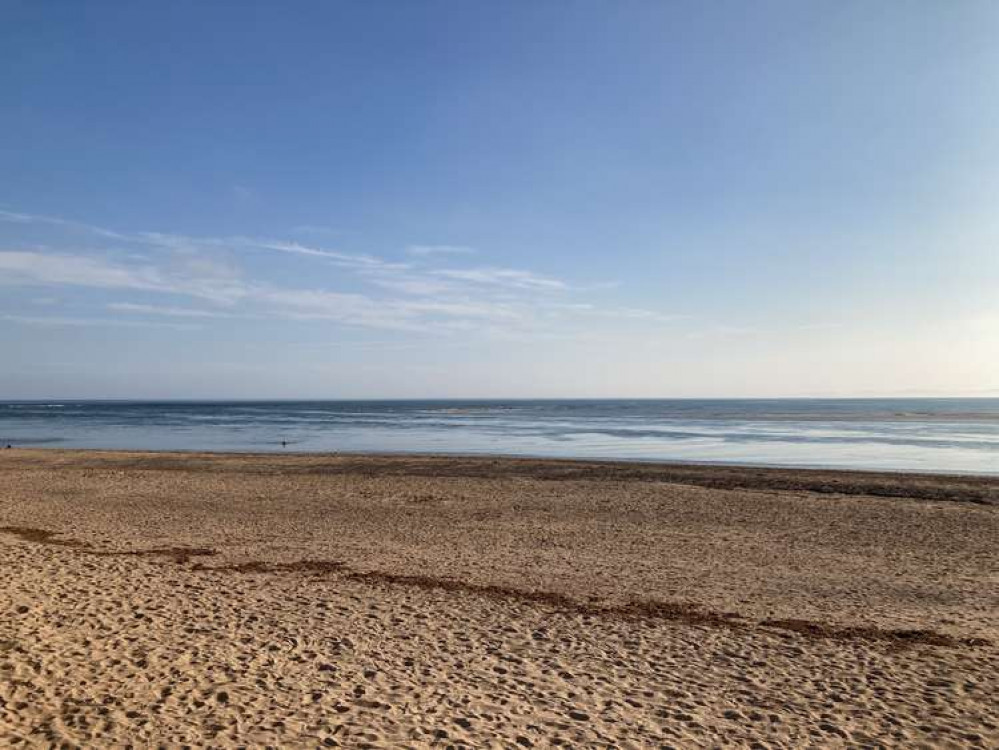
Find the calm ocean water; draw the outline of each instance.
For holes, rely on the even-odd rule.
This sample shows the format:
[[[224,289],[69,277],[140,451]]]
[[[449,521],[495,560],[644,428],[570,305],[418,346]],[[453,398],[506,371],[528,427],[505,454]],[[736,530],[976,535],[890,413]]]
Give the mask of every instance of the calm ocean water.
[[[478,453],[562,457],[684,461],[999,474],[999,399],[916,399],[796,400],[596,400],[213,402],[0,402],[0,442],[5,444],[75,448],[236,451]]]

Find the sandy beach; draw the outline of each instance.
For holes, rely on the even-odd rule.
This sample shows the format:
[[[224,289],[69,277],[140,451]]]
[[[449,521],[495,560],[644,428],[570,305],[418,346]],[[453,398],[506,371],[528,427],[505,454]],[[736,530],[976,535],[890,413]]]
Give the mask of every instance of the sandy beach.
[[[116,453],[13,449],[0,453],[0,745],[18,747],[729,747],[999,747],[999,478],[481,458]]]

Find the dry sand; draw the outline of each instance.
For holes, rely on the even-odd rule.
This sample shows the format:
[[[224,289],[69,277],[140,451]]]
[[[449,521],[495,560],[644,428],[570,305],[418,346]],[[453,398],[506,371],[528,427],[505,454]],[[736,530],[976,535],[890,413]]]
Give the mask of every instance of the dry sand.
[[[491,459],[155,454],[8,450],[0,456],[0,746],[425,747],[999,747],[999,479]]]

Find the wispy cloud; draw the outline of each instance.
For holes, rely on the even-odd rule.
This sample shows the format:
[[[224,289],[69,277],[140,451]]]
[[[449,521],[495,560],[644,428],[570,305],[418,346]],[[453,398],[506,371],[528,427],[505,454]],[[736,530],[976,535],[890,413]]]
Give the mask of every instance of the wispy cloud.
[[[253,298],[268,305],[276,313],[300,319],[324,319],[376,328],[407,331],[434,332],[456,330],[455,321],[479,320],[516,321],[521,319],[521,314],[511,307],[496,303],[465,301],[433,301],[379,300],[363,294],[316,290],[280,289],[260,287],[255,292]]]
[[[76,228],[104,237],[177,251],[185,250],[192,251],[202,248],[254,248],[321,258],[359,269],[407,269],[409,264],[392,262],[370,255],[349,253],[304,245],[296,242],[239,236],[219,237],[201,237],[182,234],[147,231],[124,233],[85,223],[40,215],[0,211],[0,220],[12,223],[31,224],[43,224]]]
[[[431,256],[464,255],[471,255],[477,252],[474,248],[465,246],[451,245],[411,245],[406,248],[406,252],[411,255],[424,257]]]
[[[435,296],[448,295],[457,292],[455,285],[444,280],[417,274],[403,274],[394,272],[389,274],[368,274],[368,281],[374,285],[384,289],[415,296]]]
[[[80,230],[110,239],[126,239],[127,236],[114,231],[90,224],[60,218],[34,214],[29,214],[0,210],[0,221],[23,224],[42,224]]]
[[[537,340],[581,330],[582,318],[629,321],[636,325],[660,325],[678,317],[648,310],[597,305],[578,298],[588,287],[524,269],[484,266],[465,268],[442,267],[439,261],[476,252],[469,247],[446,245],[410,245],[406,250],[410,257],[438,262],[402,262],[364,253],[352,253],[311,243],[241,236],[205,237],[151,231],[119,232],[84,223],[31,214],[0,212],[0,220],[12,223],[72,227],[112,241],[101,252],[58,251],[19,249],[0,251],[0,285],[72,286],[178,296],[211,303],[212,310],[173,302],[162,304],[144,300],[110,300],[103,303],[122,323],[124,316],[156,316],[199,319],[246,317],[304,321],[329,321],[343,325],[419,334],[448,335],[473,332],[484,337],[514,340]],[[282,286],[247,272],[259,258],[254,251],[286,254],[316,261],[318,265],[308,272],[309,288]],[[321,270],[323,264],[347,273],[334,276]],[[350,283],[350,291],[327,287],[332,282],[339,286]]]
[[[27,283],[82,286],[102,288],[119,288],[168,291],[170,286],[158,269],[147,267],[127,268],[96,258],[70,254],[45,253],[33,251],[0,251],[0,283]]]
[[[446,269],[434,271],[434,274],[450,279],[470,282],[481,285],[510,287],[518,289],[539,290],[559,290],[566,289],[568,285],[563,281],[539,275],[529,271],[488,267],[471,269]]]
[[[684,314],[666,314],[651,310],[631,307],[599,306],[589,303],[549,303],[546,307],[561,314],[584,317],[655,322],[660,323],[672,323],[683,320],[689,320],[691,316]]]
[[[230,313],[217,310],[169,306],[164,306],[124,302],[107,304],[106,309],[113,311],[133,314],[156,315],[190,318],[206,318],[237,317]]]
[[[190,324],[184,324],[134,320],[125,320],[114,318],[99,318],[60,316],[30,316],[1,314],[0,320],[29,325],[63,327],[84,327],[99,326],[135,328],[140,327],[166,328],[180,330],[197,330],[201,326]]]
[[[195,264],[193,268],[170,270],[148,265],[123,265],[102,258],[62,253],[45,253],[34,251],[0,251],[0,284],[17,285],[62,285],[110,289],[127,289],[180,294],[230,304],[246,295],[247,289],[238,280],[205,273],[206,269]]]
[[[303,255],[327,259],[338,265],[364,270],[404,270],[409,268],[408,264],[387,261],[371,255],[346,253],[338,251],[306,246],[299,243],[282,241],[258,240],[243,238],[238,238],[231,241],[254,247],[272,250],[280,252]]]

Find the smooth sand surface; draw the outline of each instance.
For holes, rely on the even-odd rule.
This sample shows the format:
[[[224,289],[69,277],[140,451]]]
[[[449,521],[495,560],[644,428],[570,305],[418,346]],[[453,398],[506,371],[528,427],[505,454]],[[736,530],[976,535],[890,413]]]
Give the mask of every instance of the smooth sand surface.
[[[0,746],[277,747],[999,747],[999,479],[787,470],[476,458],[205,455],[14,450],[0,454]]]

